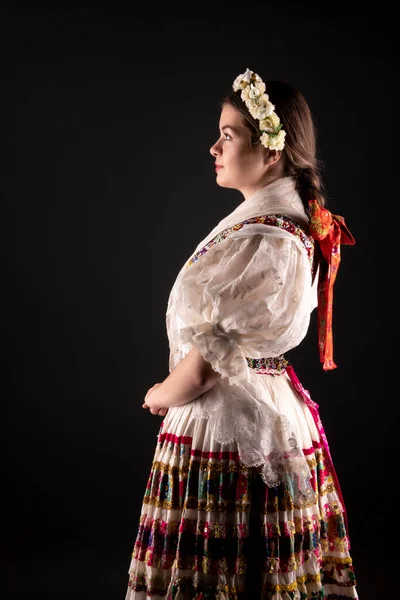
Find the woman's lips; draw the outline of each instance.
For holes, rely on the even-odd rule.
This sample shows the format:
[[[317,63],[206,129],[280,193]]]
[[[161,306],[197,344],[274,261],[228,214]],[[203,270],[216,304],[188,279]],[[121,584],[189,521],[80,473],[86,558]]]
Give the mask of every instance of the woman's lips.
[[[223,168],[221,165],[215,164],[215,170],[217,171],[221,169],[222,168]]]

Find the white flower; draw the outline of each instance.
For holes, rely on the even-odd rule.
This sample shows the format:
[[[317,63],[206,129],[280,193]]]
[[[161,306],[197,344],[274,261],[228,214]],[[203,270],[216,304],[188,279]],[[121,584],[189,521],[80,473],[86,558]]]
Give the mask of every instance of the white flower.
[[[257,119],[258,117],[259,106],[258,105],[254,100],[249,99],[246,101],[246,105],[251,115],[254,119]]]
[[[242,80],[248,84],[250,83],[251,79],[254,74],[251,70],[247,69],[245,73],[243,74],[242,79]]]
[[[233,86],[234,91],[239,91],[237,90],[241,89],[242,75],[240,75],[234,80],[232,88]]]
[[[275,112],[272,113],[266,118],[260,121],[260,129],[261,131],[265,131],[269,133],[274,133],[279,125],[280,124],[280,120],[278,116]]]
[[[271,115],[274,110],[274,106],[269,100],[267,95],[265,94],[264,94],[259,97],[258,102],[258,106],[257,119],[262,120],[266,119],[267,117]]]
[[[234,91],[237,91],[244,88],[248,85],[249,85],[251,79],[252,73],[248,68],[245,73],[238,76],[235,80],[233,84],[233,87]]]
[[[269,134],[265,132],[260,137],[260,142],[264,147],[268,148],[269,146]]]
[[[241,92],[241,98],[246,104],[247,106],[247,103],[250,97],[250,86],[246,86]]]
[[[285,131],[281,129],[276,136],[270,136],[269,143],[269,148],[273,150],[283,150],[284,146],[286,133]]]
[[[249,97],[253,99],[257,99],[257,98],[262,95],[260,91],[255,85],[251,84],[250,85],[247,89],[249,89]]]
[[[258,79],[253,85],[259,90],[260,94],[264,94],[266,87],[264,83],[260,78],[258,82]]]

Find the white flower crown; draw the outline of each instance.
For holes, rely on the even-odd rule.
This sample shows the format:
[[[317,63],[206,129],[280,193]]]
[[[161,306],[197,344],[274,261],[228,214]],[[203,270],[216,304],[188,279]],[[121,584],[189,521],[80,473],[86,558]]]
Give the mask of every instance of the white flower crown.
[[[233,83],[233,88],[235,92],[241,90],[241,97],[252,117],[259,121],[259,129],[261,133],[260,142],[264,147],[274,150],[284,150],[286,132],[282,128],[278,115],[274,112],[275,106],[270,102],[268,94],[265,93],[265,84],[257,73],[247,69],[245,73],[238,76]]]

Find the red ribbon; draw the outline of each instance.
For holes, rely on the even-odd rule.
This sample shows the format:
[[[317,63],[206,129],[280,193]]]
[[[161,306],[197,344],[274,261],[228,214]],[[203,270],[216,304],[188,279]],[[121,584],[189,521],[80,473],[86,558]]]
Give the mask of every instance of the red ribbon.
[[[303,387],[292,366],[288,364],[286,371],[295,390],[301,395],[303,400],[306,404],[311,413],[318,431],[319,432],[320,442],[324,448],[324,458],[334,481],[335,487],[342,506],[344,520],[345,524],[348,543],[348,548],[350,549],[349,529],[348,527],[347,512],[345,506],[344,501],[339,482],[333,463],[327,438],[319,414],[319,405],[311,399],[310,392]]]
[[[308,202],[310,214],[310,232],[313,238],[318,244],[321,257],[318,284],[318,339],[320,358],[324,370],[331,370],[337,367],[333,360],[332,310],[333,306],[333,288],[340,262],[340,244],[355,245],[355,240],[346,225],[343,216],[335,215],[325,208],[321,207],[315,199]]]

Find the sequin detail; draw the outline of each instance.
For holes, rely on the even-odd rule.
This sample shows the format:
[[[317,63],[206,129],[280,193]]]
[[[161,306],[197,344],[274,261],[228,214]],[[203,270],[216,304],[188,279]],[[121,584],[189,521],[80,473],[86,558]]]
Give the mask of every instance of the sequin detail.
[[[263,374],[280,375],[284,373],[289,363],[289,361],[285,359],[284,355],[281,355],[277,357],[259,358],[254,358],[246,357],[247,364],[250,368],[254,369],[257,374]]]

